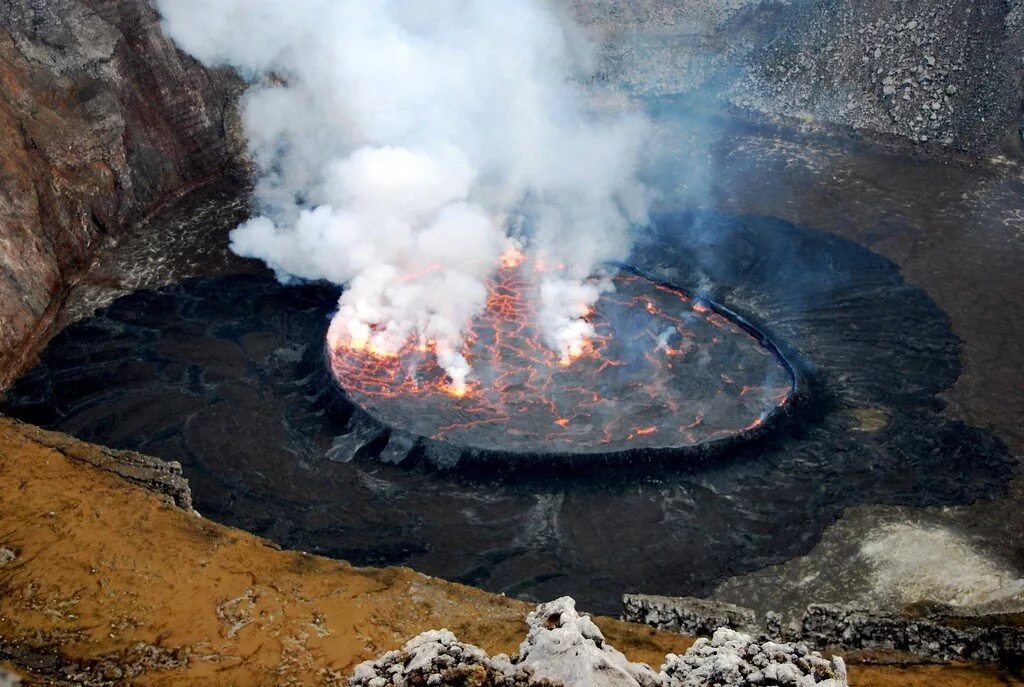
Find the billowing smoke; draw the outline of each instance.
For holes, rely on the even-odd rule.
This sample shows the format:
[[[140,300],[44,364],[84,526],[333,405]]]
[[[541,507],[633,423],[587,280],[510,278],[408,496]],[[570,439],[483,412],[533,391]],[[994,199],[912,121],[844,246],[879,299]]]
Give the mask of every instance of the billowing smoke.
[[[634,174],[648,124],[640,114],[602,112],[590,106],[583,85],[588,75],[588,47],[565,18],[541,0],[155,0],[171,38],[207,65],[232,65],[252,82],[243,102],[243,121],[258,174],[256,189],[258,215],[232,232],[232,248],[239,254],[263,259],[283,278],[325,279],[346,285],[328,335],[331,343],[391,355],[410,342],[433,348],[456,388],[462,388],[471,368],[460,352],[466,327],[486,305],[486,282],[506,250],[522,248],[547,268],[538,294],[539,314],[547,342],[566,359],[577,353],[593,332],[584,317],[608,282],[599,275],[602,263],[628,254],[631,226],[646,221],[646,192]]]

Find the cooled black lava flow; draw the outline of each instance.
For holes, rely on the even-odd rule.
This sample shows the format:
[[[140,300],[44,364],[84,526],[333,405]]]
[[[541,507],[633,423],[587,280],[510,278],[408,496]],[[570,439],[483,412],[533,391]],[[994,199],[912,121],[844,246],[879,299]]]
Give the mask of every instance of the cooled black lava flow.
[[[286,288],[259,277],[200,279],[155,292],[138,292],[60,334],[10,395],[6,412],[95,441],[182,461],[198,507],[208,517],[259,533],[284,545],[369,564],[400,563],[434,574],[531,599],[545,599],[572,592],[587,609],[616,613],[622,591],[700,595],[727,577],[803,554],[845,507],[868,503],[923,505],[958,504],[1001,492],[1011,471],[1004,447],[983,431],[939,416],[935,394],[951,385],[958,372],[958,343],[945,316],[923,292],[904,283],[894,264],[838,237],[765,218],[705,214],[662,216],[653,233],[629,260],[656,277],[695,291],[704,277],[716,287],[711,297],[762,324],[787,356],[808,366],[816,387],[814,414],[696,470],[669,464],[544,474],[515,461],[474,473],[392,465],[364,455],[385,449],[383,437],[375,437],[347,463],[326,460],[346,414],[325,401],[336,397],[320,365],[321,337],[337,293],[321,286]]]

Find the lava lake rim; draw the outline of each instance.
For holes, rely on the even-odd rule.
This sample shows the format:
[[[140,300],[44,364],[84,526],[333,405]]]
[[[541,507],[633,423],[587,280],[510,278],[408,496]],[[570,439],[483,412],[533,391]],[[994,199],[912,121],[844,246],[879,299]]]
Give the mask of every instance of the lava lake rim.
[[[392,426],[375,416],[352,397],[331,373],[330,346],[325,342],[318,355],[306,361],[311,368],[314,395],[349,429],[338,437],[354,434],[372,437],[366,444],[371,450],[356,452],[361,456],[381,453],[393,438],[406,444],[404,457],[389,462],[412,466],[422,463],[443,471],[456,470],[470,474],[479,470],[492,475],[495,469],[527,467],[532,471],[573,473],[594,468],[694,469],[734,455],[766,439],[796,428],[813,417],[824,398],[809,366],[803,364],[794,350],[772,335],[767,327],[729,306],[705,296],[697,296],[682,286],[654,275],[641,266],[615,261],[608,266],[681,294],[734,324],[769,352],[786,374],[789,390],[784,400],[766,412],[756,427],[740,429],[726,436],[703,439],[690,445],[629,448],[603,451],[598,448],[579,452],[488,449],[416,434]]]

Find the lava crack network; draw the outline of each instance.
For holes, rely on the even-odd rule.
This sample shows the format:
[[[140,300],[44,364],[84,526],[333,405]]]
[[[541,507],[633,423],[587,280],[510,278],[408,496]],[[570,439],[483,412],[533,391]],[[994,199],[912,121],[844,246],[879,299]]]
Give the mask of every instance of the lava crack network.
[[[486,310],[472,325],[463,350],[474,371],[464,394],[453,395],[446,375],[428,348],[409,343],[397,355],[383,356],[343,347],[329,352],[333,376],[354,402],[386,425],[417,435],[487,451],[559,453],[600,453],[634,449],[686,447],[752,430],[774,409],[785,403],[792,389],[790,373],[781,360],[742,327],[680,291],[632,274],[622,273],[614,278],[615,290],[601,296],[588,318],[598,333],[571,365],[543,343],[536,321],[537,270],[528,263],[503,265],[489,287]]]

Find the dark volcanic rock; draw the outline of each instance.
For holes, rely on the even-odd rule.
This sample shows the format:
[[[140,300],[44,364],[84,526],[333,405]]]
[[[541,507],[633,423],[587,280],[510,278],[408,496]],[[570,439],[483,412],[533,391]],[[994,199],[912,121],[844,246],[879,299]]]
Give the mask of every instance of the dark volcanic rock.
[[[1008,619],[997,616],[953,617],[937,614],[916,618],[893,613],[881,613],[840,605],[817,604],[809,606],[802,619],[800,633],[805,640],[821,646],[840,646],[852,649],[899,650],[938,660],[966,659],[986,663],[997,662],[1006,665],[1020,665],[1024,658],[1024,629],[1020,625],[1020,618]]]
[[[753,610],[707,599],[626,594],[623,598],[623,620],[647,624],[660,629],[707,636],[714,633],[716,627],[734,628],[740,625],[750,634],[772,637],[784,636],[786,642],[805,642],[814,646],[856,650],[902,651],[933,660],[969,660],[1017,667],[1024,659],[1024,629],[1019,615],[982,615],[958,613],[953,608],[907,609],[902,612],[883,612],[841,604],[811,604],[798,621],[781,628],[776,613],[765,613],[765,627],[761,627]]]
[[[228,122],[232,116],[239,81],[228,72],[210,72],[177,51],[163,35],[156,15],[147,0],[10,0],[0,5],[0,166],[0,388],[6,386],[28,361],[60,305],[65,289],[91,260],[99,245],[118,237],[160,203],[221,171],[232,157]]]
[[[641,622],[658,628],[696,636],[710,636],[718,629],[723,627],[747,633],[754,633],[758,630],[756,614],[752,610],[710,599],[669,597],[639,594],[625,594],[623,598],[623,618],[633,622]]]

